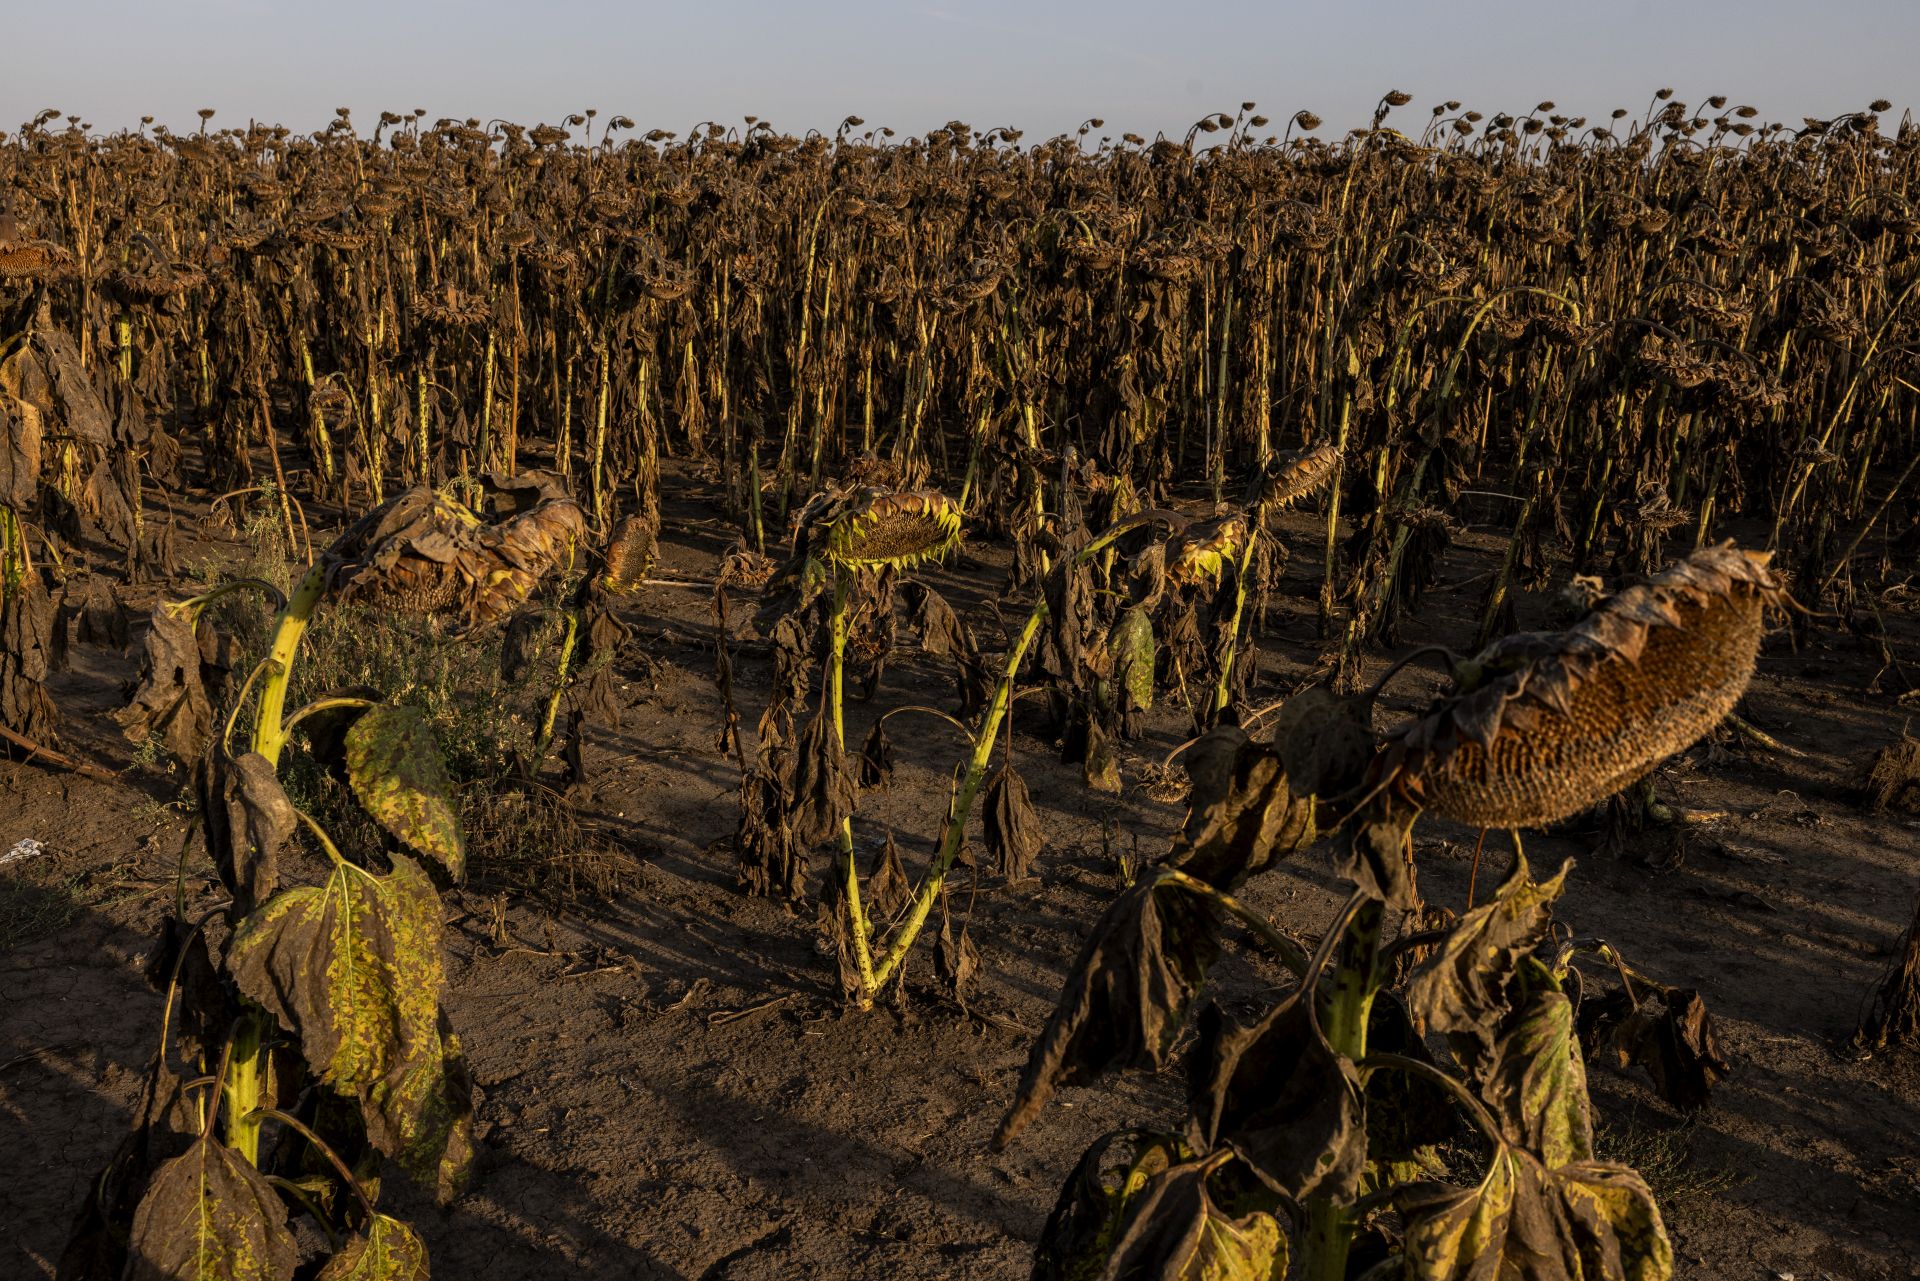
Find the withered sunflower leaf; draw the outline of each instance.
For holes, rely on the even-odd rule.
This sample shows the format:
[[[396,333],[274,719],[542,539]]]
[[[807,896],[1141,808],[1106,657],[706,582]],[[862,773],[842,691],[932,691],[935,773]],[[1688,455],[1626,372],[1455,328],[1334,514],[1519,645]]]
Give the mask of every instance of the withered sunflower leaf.
[[[1601,1281],[1666,1281],[1673,1276],[1673,1254],[1659,1212],[1643,1180],[1626,1167],[1588,1162],[1548,1169],[1529,1153],[1497,1144],[1484,1179],[1472,1189],[1417,1184],[1400,1189],[1394,1200],[1405,1221],[1402,1251],[1407,1277],[1423,1281],[1478,1281],[1494,1277],[1516,1281],[1562,1281],[1570,1276]]]
[[[424,717],[417,709],[390,704],[368,709],[347,732],[344,741],[347,776],[356,798],[387,831],[416,851],[437,861],[456,881],[464,878],[465,842],[445,761]]]
[[[55,665],[59,649],[54,605],[38,574],[27,574],[13,591],[0,593],[0,722],[20,733],[43,736],[51,734],[58,719],[58,711],[43,684]]]
[[[1110,905],[1097,922],[1068,975],[1057,1005],[1032,1049],[1016,1093],[994,1136],[993,1147],[1002,1149],[1037,1115],[1058,1085],[1085,1084],[1110,1071],[1164,1066],[1194,995],[1219,953],[1218,922],[1211,906],[1191,893],[1146,877]]]
[[[1154,705],[1155,640],[1148,610],[1140,605],[1125,610],[1116,622],[1109,637],[1109,646],[1112,656],[1114,681],[1123,696],[1123,711],[1150,710]]]
[[[786,759],[786,775],[782,782],[791,807],[787,814],[796,839],[808,847],[831,839],[843,820],[852,814],[857,801],[857,780],[834,736],[831,717],[823,711],[816,713]]]
[[[885,731],[884,717],[876,720],[862,747],[859,760],[859,783],[862,788],[887,787],[890,783],[895,765],[893,744]]]
[[[965,658],[977,653],[973,636],[942,596],[922,583],[912,580],[903,587],[903,596],[907,604],[910,628],[919,636],[922,649],[931,656]]]
[[[1035,1249],[1034,1281],[1064,1281],[1098,1275],[1117,1241],[1131,1206],[1151,1179],[1192,1155],[1178,1135],[1128,1128],[1104,1134],[1085,1151],[1064,1184]]]
[[[1398,812],[1376,813],[1353,825],[1335,858],[1335,871],[1371,897],[1379,899],[1392,908],[1405,908],[1411,900],[1412,886],[1408,848],[1408,838],[1417,815],[1411,809]]]
[[[144,973],[149,983],[164,996],[171,982],[177,986],[171,1024],[172,1041],[185,1063],[202,1063],[210,1069],[218,1057],[219,1047],[239,1010],[230,988],[219,972],[205,930],[195,931],[171,914],[165,921]]]
[[[1364,1091],[1368,1159],[1380,1165],[1415,1161],[1422,1150],[1451,1140],[1458,1131],[1457,1113],[1451,1093],[1426,1077],[1398,1071],[1376,1071],[1367,1076]],[[1383,989],[1376,995],[1369,1019],[1367,1045],[1369,1053],[1397,1054],[1436,1067],[1397,993]]]
[[[1287,1274],[1288,1243],[1277,1220],[1257,1207],[1237,1216],[1221,1204],[1212,1185],[1222,1159],[1196,1159],[1177,1137],[1146,1131],[1121,1131],[1104,1136],[1081,1158],[1050,1217],[1036,1253],[1034,1281],[1078,1281],[1082,1278],[1157,1278],[1163,1281],[1278,1281]]]
[[[1559,990],[1544,988],[1530,993],[1502,1033],[1480,1094],[1501,1126],[1508,1142],[1537,1156],[1550,1168],[1592,1158],[1593,1139],[1584,1063],[1575,1033],[1574,1009],[1571,1000]]]
[[[1354,1194],[1368,1158],[1364,1106],[1358,1074],[1350,1062],[1333,1050],[1314,1026],[1303,995],[1297,990],[1250,1028],[1234,1027],[1217,1006],[1210,1005],[1201,1016],[1190,1081],[1190,1107],[1196,1132],[1209,1150],[1228,1143],[1259,1169],[1267,1182],[1295,1200],[1321,1195],[1345,1204]]]
[[[239,923],[228,949],[227,967],[242,993],[274,1014],[280,1025],[300,1039],[303,1054],[321,1081],[343,1094],[367,1087],[435,1049],[439,1041],[437,1018],[444,977],[440,939],[442,906],[423,870],[403,856],[395,856],[393,873],[380,877],[349,863],[336,864],[326,883],[283,891]]]
[[[1516,980],[1522,959],[1543,940],[1550,921],[1551,904],[1560,895],[1571,861],[1547,883],[1534,883],[1524,859],[1517,859],[1514,871],[1491,900],[1466,915],[1429,962],[1414,975],[1408,989],[1408,1006],[1418,1025],[1446,1036],[1455,1056],[1472,1077],[1482,1076],[1496,1049],[1497,1040],[1518,999]]]
[[[1208,1193],[1209,1162],[1193,1161],[1175,1167],[1152,1179],[1141,1191],[1103,1272],[1101,1281],[1118,1281],[1133,1277],[1153,1277],[1173,1281],[1279,1281],[1286,1276],[1289,1254],[1287,1240],[1273,1215],[1256,1209],[1236,1219],[1222,1210]]]
[[[1046,843],[1039,818],[1032,805],[1028,789],[1023,779],[1009,766],[1004,766],[989,780],[984,805],[984,824],[987,847],[997,871],[1009,880],[1021,880],[1030,875],[1034,859]]]
[[[446,1204],[466,1188],[474,1157],[472,1122],[474,1085],[458,1038],[440,1012],[427,1039],[380,1078],[358,1089],[362,1118],[373,1145],[399,1162],[422,1186],[432,1189],[439,1203]]]
[[[429,1281],[430,1274],[426,1246],[406,1223],[383,1214],[376,1214],[367,1226],[353,1234],[320,1272],[316,1281]]]
[[[183,1151],[186,1146],[178,1137],[198,1133],[199,1117],[186,1101],[180,1080],[168,1066],[163,1055],[155,1053],[134,1108],[129,1129],[104,1169],[90,1182],[88,1196],[77,1214],[57,1264],[55,1281],[123,1281],[127,1271],[128,1226],[150,1182],[150,1174],[169,1152]]]
[[[1122,791],[1122,785],[1118,765],[1110,737],[1100,723],[1097,717],[1091,717],[1086,724],[1086,737],[1085,754],[1082,764],[1084,781],[1090,790],[1117,795]]]
[[[1646,1070],[1658,1095],[1670,1104],[1691,1112],[1707,1106],[1712,1089],[1732,1068],[1717,1044],[1712,1018],[1697,990],[1665,987],[1638,978],[1634,995],[1622,989],[1584,999],[1578,1009],[1579,1039],[1586,1052],[1621,1069],[1637,1066]]]
[[[21,512],[31,508],[37,497],[43,440],[42,418],[39,412],[0,389],[0,505]]]
[[[940,932],[936,939],[935,956],[935,972],[938,979],[952,997],[964,1008],[968,991],[979,966],[978,952],[964,923],[958,931],[952,929],[948,920],[943,913]]]
[[[213,709],[201,673],[201,649],[192,612],[161,601],[154,606],[145,640],[142,665],[137,686],[128,706],[113,714],[130,742],[141,743],[158,734],[169,752],[181,760],[194,760],[204,751],[213,734]]]
[[[1312,803],[1293,798],[1279,755],[1266,745],[1252,743],[1238,727],[1220,726],[1201,738],[1187,753],[1186,767],[1193,784],[1189,811],[1176,847],[1166,862],[1224,891],[1233,891],[1252,876],[1311,841],[1314,831]]]
[[[870,917],[879,922],[887,922],[907,906],[912,896],[910,883],[905,873],[893,833],[889,831],[882,847],[869,871],[864,905]]]
[[[778,777],[767,769],[755,767],[742,780],[740,794],[740,819],[736,834],[737,881],[749,894],[797,901],[804,896],[804,884],[809,862],[806,848],[796,840],[789,820],[783,815],[783,795]]]
[[[186,1153],[163,1164],[155,1172],[135,1214],[130,1230],[128,1281],[290,1281],[299,1258],[298,1247],[286,1224],[286,1207],[266,1178],[235,1151],[208,1135],[202,1135]]]
[[[1331,798],[1353,793],[1363,782],[1376,748],[1369,701],[1362,697],[1342,697],[1323,687],[1313,687],[1298,693],[1284,703],[1277,718],[1274,736],[1295,795]]]
[[[196,766],[196,782],[208,848],[219,876],[233,897],[235,915],[245,915],[270,897],[277,886],[279,849],[293,837],[298,825],[296,813],[270,762],[254,751],[229,760],[222,751],[206,754]]]

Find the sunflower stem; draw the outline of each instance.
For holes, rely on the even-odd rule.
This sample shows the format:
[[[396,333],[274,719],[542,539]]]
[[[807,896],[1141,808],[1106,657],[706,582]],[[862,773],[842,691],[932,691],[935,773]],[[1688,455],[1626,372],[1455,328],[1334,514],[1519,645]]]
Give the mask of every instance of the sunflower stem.
[[[275,766],[286,741],[287,732],[282,724],[291,673],[300,643],[314,611],[325,592],[326,578],[324,568],[317,561],[299,581],[286,605],[279,612],[267,660],[267,674],[263,680],[251,749]]]

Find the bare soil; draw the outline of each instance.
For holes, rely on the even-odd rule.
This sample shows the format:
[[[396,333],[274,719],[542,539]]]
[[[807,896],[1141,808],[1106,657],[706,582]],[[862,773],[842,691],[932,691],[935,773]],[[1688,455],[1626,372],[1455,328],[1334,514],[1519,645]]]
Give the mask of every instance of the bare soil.
[[[581,818],[641,861],[615,901],[557,910],[536,900],[507,901],[502,924],[485,886],[449,894],[450,1011],[482,1087],[480,1171],[473,1191],[442,1212],[387,1179],[386,1199],[424,1232],[437,1276],[464,1278],[1001,1278],[1022,1276],[1059,1185],[1085,1146],[1104,1130],[1132,1123],[1178,1124],[1179,1086],[1172,1074],[1069,1090],[1005,1155],[985,1144],[1084,934],[1121,883],[1122,861],[1161,854],[1181,811],[1147,794],[1141,779],[1190,733],[1184,710],[1162,706],[1146,739],[1123,746],[1124,796],[1093,795],[1022,716],[1014,746],[1049,835],[1037,879],[1010,885],[985,875],[955,892],[984,963],[966,1011],[936,990],[929,950],[910,973],[905,1008],[852,1015],[839,1009],[810,914],[738,892],[730,849],[738,769],[720,747],[707,594],[651,587],[625,613],[638,638],[619,665],[623,716],[593,729]],[[1692,829],[1678,852],[1653,841],[1653,865],[1594,851],[1591,833],[1530,838],[1535,866],[1579,860],[1560,916],[1577,935],[1606,937],[1648,974],[1704,993],[1734,1071],[1699,1118],[1675,1116],[1636,1078],[1594,1067],[1594,1098],[1626,1160],[1655,1149],[1672,1158],[1656,1177],[1686,1278],[1920,1279],[1920,1073],[1909,1058],[1862,1059],[1846,1047],[1866,993],[1887,964],[1920,887],[1920,824],[1863,812],[1852,784],[1867,754],[1894,740],[1913,713],[1913,677],[1884,655],[1920,661],[1913,614],[1887,613],[1884,642],[1821,623],[1770,642],[1742,715],[1806,757],[1771,752],[1724,731],[1661,770],[1664,798],[1727,817]],[[188,828],[179,766],[137,765],[109,719],[134,660],[84,648],[55,686],[67,750],[120,771],[114,783],[0,760],[0,853],[31,836],[47,851],[0,867],[8,931],[0,946],[0,1278],[51,1276],[71,1219],[119,1138],[159,1030],[160,1002],[142,976]],[[915,719],[897,738],[902,763],[889,794],[862,802],[861,841],[895,829],[910,869],[927,857],[960,742],[936,721]],[[1315,659],[1316,556],[1296,555],[1267,626],[1256,704],[1274,701],[1307,676]],[[1247,898],[1288,930],[1317,933],[1341,897],[1322,844],[1248,886]],[[697,481],[673,479],[658,573],[708,579],[732,535]],[[1004,594],[1005,551],[980,543],[928,575],[987,637],[1000,634],[990,606]],[[1423,825],[1419,884],[1433,902],[1463,904],[1473,833]],[[887,705],[952,702],[942,667],[903,651],[873,704],[850,708],[850,739]],[[1436,590],[1401,640],[1462,642],[1478,609],[1480,586]],[[1220,999],[1249,1010],[1278,974],[1238,954],[1218,976]],[[1442,578],[1467,581],[1493,563],[1498,535],[1475,530],[1446,556]],[[744,652],[736,662],[744,729],[766,690],[766,661]],[[1418,667],[1397,678],[1384,705],[1400,715],[1422,704],[1439,682]],[[197,845],[188,856],[190,909],[214,905],[218,888]],[[1492,836],[1481,883],[1504,868],[1511,847]]]

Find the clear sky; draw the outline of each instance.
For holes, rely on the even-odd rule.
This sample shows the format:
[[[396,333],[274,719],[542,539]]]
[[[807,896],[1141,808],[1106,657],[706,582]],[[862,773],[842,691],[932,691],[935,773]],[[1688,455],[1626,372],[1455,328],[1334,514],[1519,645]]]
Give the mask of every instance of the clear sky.
[[[983,128],[1010,123],[1034,141],[1100,115],[1108,132],[1181,133],[1202,114],[1252,100],[1277,120],[1305,107],[1325,118],[1324,135],[1362,123],[1379,93],[1397,87],[1415,95],[1401,120],[1417,124],[1431,105],[1452,97],[1485,111],[1524,111],[1543,98],[1596,119],[1618,105],[1640,114],[1655,88],[1670,86],[1689,104],[1720,92],[1760,107],[1762,120],[1838,115],[1884,95],[1900,110],[1920,104],[1920,0],[1317,0],[1193,0],[1179,5],[1123,0],[818,0],[813,4],[750,0],[521,0],[39,0],[3,0],[0,20],[0,129],[54,106],[108,131],[150,114],[176,128],[194,125],[197,107],[217,108],[216,126],[270,120],[303,131],[322,127],[342,105],[367,129],[381,110],[538,123],[588,107],[683,132],[696,122],[757,114],[790,131],[830,130],[848,113],[913,134],[957,117]]]

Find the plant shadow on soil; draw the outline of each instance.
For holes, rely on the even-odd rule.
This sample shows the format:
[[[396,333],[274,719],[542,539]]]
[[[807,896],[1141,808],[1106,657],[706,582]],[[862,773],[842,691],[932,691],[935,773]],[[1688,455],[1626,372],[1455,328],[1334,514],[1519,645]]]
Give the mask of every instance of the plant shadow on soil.
[[[984,961],[970,1015],[933,990],[930,960],[914,960],[904,1010],[841,1013],[809,907],[743,897],[733,886],[734,760],[718,752],[712,621],[704,592],[650,588],[623,615],[646,639],[616,667],[621,723],[590,726],[581,823],[619,843],[638,865],[614,901],[559,909],[532,897],[509,898],[501,937],[483,889],[448,895],[449,1011],[483,1090],[477,1186],[446,1211],[388,1178],[384,1204],[421,1227],[439,1275],[471,1279],[1019,1277],[1066,1172],[1097,1134],[1126,1124],[1178,1121],[1178,1071],[1067,1090],[1011,1151],[990,1155],[985,1143],[1083,936],[1120,883],[1117,854],[1158,857],[1180,815],[1137,785],[1186,735],[1185,712],[1163,708],[1143,741],[1120,745],[1124,795],[1093,795],[1021,716],[1014,745],[1049,839],[1033,878],[1010,886],[985,872],[954,887]],[[1579,860],[1560,915],[1580,937],[1604,936],[1650,975],[1703,991],[1735,1069],[1704,1114],[1688,1123],[1655,1100],[1642,1079],[1592,1067],[1595,1106],[1631,1149],[1673,1148],[1670,1218],[1684,1277],[1746,1279],[1776,1271],[1857,1281],[1906,1281],[1920,1255],[1920,1079],[1911,1060],[1854,1061],[1839,1051],[1911,908],[1915,827],[1860,812],[1845,784],[1857,754],[1899,734],[1902,711],[1866,689],[1877,663],[1829,634],[1802,653],[1772,642],[1742,713],[1810,758],[1784,759],[1722,734],[1659,772],[1662,795],[1730,816],[1700,829],[1663,871],[1592,851],[1581,833],[1528,838],[1535,868]],[[101,783],[0,761],[0,849],[27,835],[48,842],[44,865],[0,868],[23,925],[0,961],[0,1124],[11,1159],[0,1167],[0,1276],[47,1277],[89,1182],[118,1142],[160,1023],[160,1002],[141,976],[185,834],[178,768]],[[892,826],[911,869],[927,858],[958,737],[931,729],[901,735],[893,790],[863,803],[862,850]],[[1316,932],[1342,896],[1322,845],[1248,886],[1247,899],[1287,929]],[[60,681],[69,748],[123,765],[131,750],[99,722],[129,664],[96,658]],[[1275,699],[1313,665],[1310,565],[1283,581],[1255,703]],[[727,544],[705,503],[671,500],[660,572],[689,580],[712,574]],[[850,737],[898,702],[951,704],[943,665],[902,654],[872,703],[849,703]],[[1432,902],[1463,905],[1474,833],[1422,826],[1420,887]],[[988,637],[995,622],[982,607],[1006,560],[985,545],[969,582],[937,569],[931,577]],[[1244,1015],[1278,977],[1261,958],[1236,954],[1215,977],[1218,999]],[[1470,633],[1476,601],[1462,592],[1423,605],[1419,641]],[[767,685],[765,658],[736,656],[737,703],[748,739]],[[1382,706],[1403,711],[1424,702],[1438,678],[1416,667],[1395,679]],[[1481,569],[1494,544],[1468,536],[1447,557],[1461,579]],[[189,881],[194,911],[216,902],[196,846]],[[1481,886],[1505,870],[1511,847],[1490,835]],[[1915,618],[1889,615],[1892,645],[1915,649]],[[738,593],[733,618],[742,628],[753,598]],[[830,858],[817,852],[809,883],[816,889]]]

